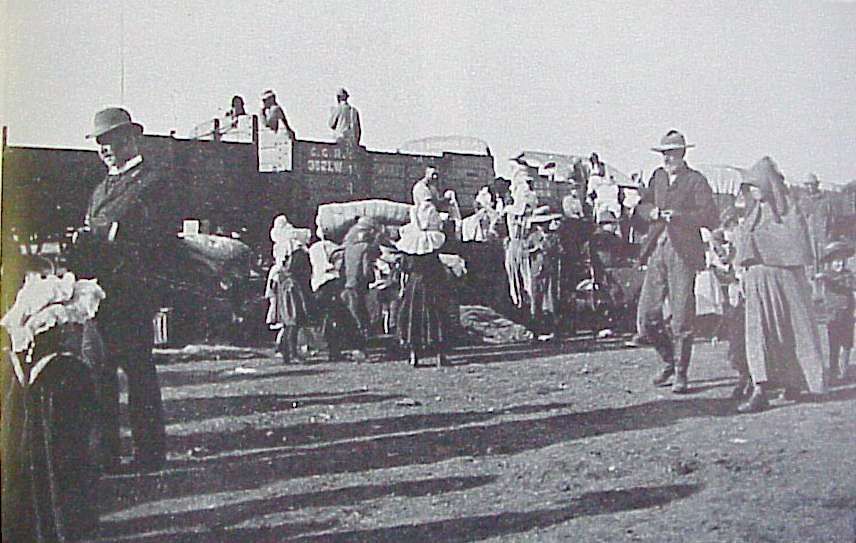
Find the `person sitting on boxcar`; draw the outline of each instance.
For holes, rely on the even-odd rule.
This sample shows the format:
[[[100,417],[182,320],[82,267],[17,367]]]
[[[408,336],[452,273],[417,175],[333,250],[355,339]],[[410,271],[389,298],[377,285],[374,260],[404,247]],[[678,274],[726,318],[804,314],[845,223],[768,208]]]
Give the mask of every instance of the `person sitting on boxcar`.
[[[261,94],[262,108],[260,114],[260,118],[264,126],[277,133],[281,130],[288,134],[289,139],[295,139],[295,132],[289,125],[283,108],[277,101],[276,95],[272,90],[268,89]]]
[[[231,119],[233,126],[237,126],[238,118],[245,115],[246,115],[244,99],[240,95],[236,95],[232,97],[231,106],[226,115]]]

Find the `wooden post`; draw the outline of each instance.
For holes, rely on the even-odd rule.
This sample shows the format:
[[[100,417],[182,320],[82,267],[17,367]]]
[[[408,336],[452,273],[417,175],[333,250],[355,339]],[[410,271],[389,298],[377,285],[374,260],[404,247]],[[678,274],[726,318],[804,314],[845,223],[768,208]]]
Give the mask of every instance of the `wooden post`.
[[[220,127],[220,120],[219,118],[215,118],[213,122],[213,141],[218,142],[221,140]]]
[[[254,157],[253,161],[256,173],[259,171],[259,122],[258,115],[253,114],[252,117],[252,126],[251,130],[252,142]]]

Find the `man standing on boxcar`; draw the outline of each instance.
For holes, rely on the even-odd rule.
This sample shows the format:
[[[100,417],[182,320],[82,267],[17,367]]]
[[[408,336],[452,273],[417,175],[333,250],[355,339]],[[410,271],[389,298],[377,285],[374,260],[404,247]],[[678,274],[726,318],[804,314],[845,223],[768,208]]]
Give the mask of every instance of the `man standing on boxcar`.
[[[107,296],[101,305],[97,320],[106,348],[105,368],[102,378],[102,405],[108,468],[118,466],[120,453],[118,367],[127,375],[130,423],[134,446],[133,468],[140,471],[155,471],[165,462],[165,432],[161,393],[152,353],[153,341],[153,317],[163,290],[154,282],[174,270],[169,269],[178,218],[171,210],[171,188],[159,170],[144,160],[139,148],[142,126],[132,121],[128,112],[120,108],[106,108],[95,115],[93,132],[85,137],[95,139],[99,147],[99,156],[108,169],[108,175],[95,189],[90,200],[85,222],[78,239],[78,259],[81,266],[97,277]]]
[[[652,381],[657,386],[667,385],[674,379],[671,390],[675,393],[685,393],[687,389],[687,374],[692,351],[693,339],[692,328],[695,311],[694,285],[696,272],[705,266],[704,249],[700,231],[701,226],[712,230],[718,219],[711,188],[703,174],[689,167],[684,160],[686,149],[691,147],[680,132],[673,130],[668,132],[652,150],[662,153],[664,165],[655,171],[634,212],[634,220],[650,224],[650,229],[640,254],[640,262],[647,265],[638,308],[638,331],[643,340],[653,345],[664,363],[663,369]],[[663,307],[667,298],[671,312],[671,334],[665,327]]]
[[[359,111],[348,102],[349,95],[346,89],[339,88],[336,96],[338,105],[332,110],[328,125],[336,134],[337,142],[343,142],[350,145],[359,146],[361,137],[361,125]]]

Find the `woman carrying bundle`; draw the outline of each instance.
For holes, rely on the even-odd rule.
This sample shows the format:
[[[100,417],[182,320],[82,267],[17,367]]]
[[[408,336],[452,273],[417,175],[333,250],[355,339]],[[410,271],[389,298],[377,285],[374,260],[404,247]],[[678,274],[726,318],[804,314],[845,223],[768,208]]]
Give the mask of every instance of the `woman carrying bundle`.
[[[410,351],[410,365],[418,365],[419,357],[426,352],[433,352],[437,358],[437,366],[448,365],[444,350],[449,330],[446,322],[446,300],[448,293],[446,269],[438,256],[446,238],[442,231],[442,222],[434,200],[431,196],[421,198],[419,182],[414,188],[414,206],[411,211],[410,222],[400,229],[400,240],[396,246],[404,255],[402,270],[405,275],[404,293],[397,321],[398,338]]]
[[[280,225],[281,232],[276,236],[272,230],[274,264],[271,268],[266,283],[265,296],[270,303],[266,321],[272,328],[280,330],[277,336],[276,345],[277,353],[281,354],[285,363],[297,362],[302,358],[298,348],[298,336],[300,328],[308,323],[310,312],[309,284],[311,275],[311,267],[305,246],[299,238],[298,229],[292,228],[292,233],[285,232],[285,228]]]

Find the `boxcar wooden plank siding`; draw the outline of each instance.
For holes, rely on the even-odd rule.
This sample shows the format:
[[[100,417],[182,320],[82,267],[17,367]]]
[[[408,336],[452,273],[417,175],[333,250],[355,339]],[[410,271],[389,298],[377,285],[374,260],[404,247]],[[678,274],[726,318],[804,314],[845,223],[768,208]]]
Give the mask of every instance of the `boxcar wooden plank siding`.
[[[219,227],[225,232],[241,232],[242,238],[258,250],[267,250],[269,225],[275,215],[285,212],[295,224],[311,226],[318,204],[376,197],[409,203],[412,184],[423,175],[425,166],[432,162],[442,170],[444,187],[455,190],[464,209],[472,207],[473,197],[480,187],[494,180],[493,156],[452,153],[425,155],[372,151],[326,142],[298,140],[294,142],[292,171],[259,173],[257,149],[254,144],[178,139],[166,136],[145,135],[141,145],[145,159],[164,169],[174,184],[174,194],[185,217],[209,220],[212,230]],[[104,174],[104,169],[95,151],[17,146],[6,146],[3,152],[3,202],[4,244],[12,224],[23,238],[35,233],[42,239],[61,237],[67,228],[81,225],[89,195]]]

